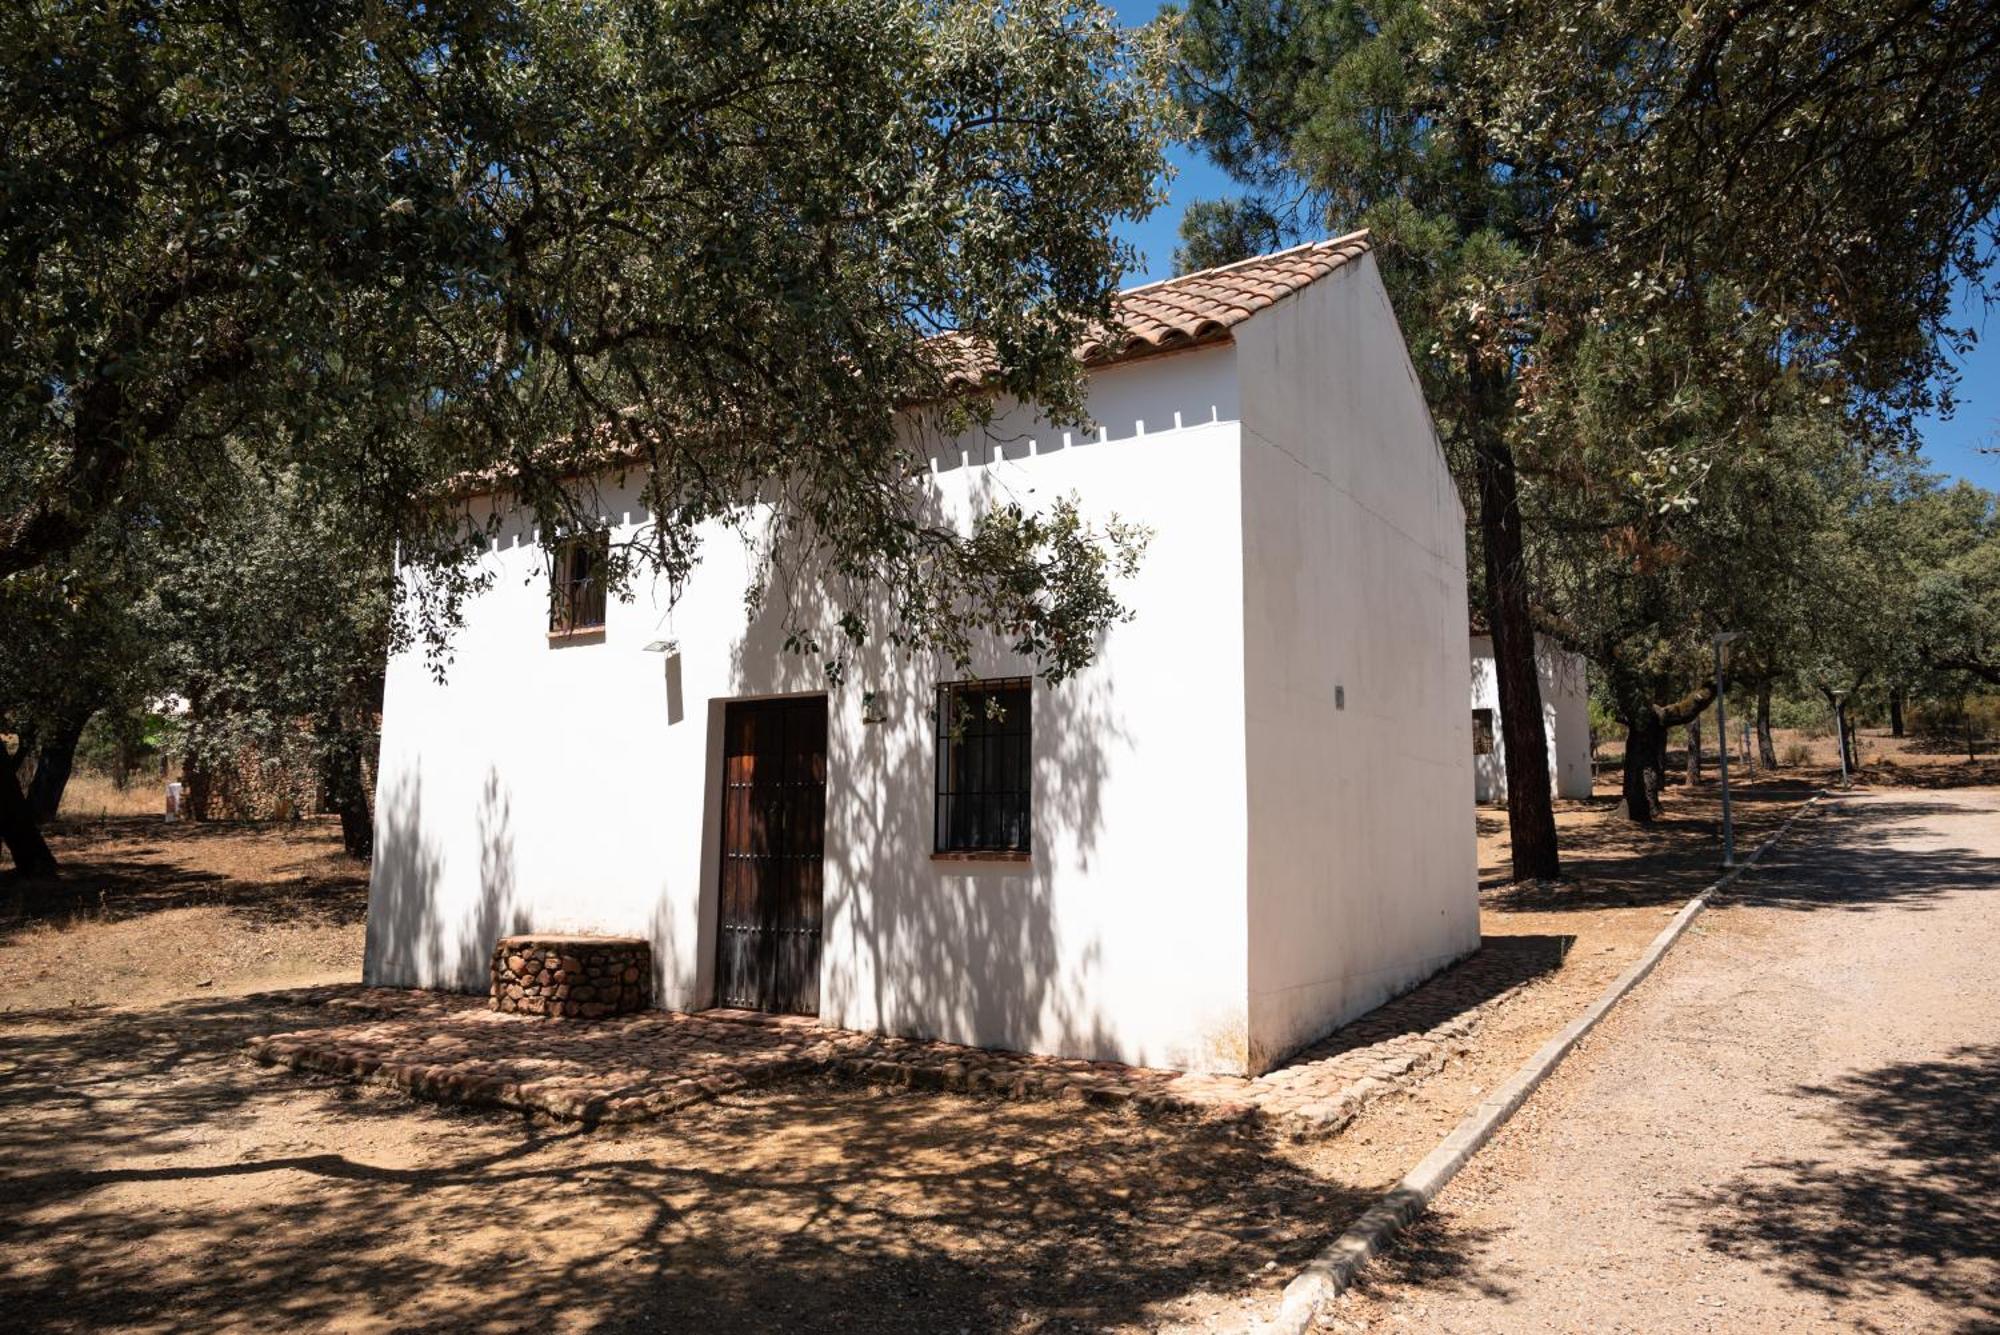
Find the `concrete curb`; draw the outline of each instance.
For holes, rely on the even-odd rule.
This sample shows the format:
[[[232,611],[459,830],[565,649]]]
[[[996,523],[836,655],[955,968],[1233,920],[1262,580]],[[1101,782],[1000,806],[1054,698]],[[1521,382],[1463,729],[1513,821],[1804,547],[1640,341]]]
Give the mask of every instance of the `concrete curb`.
[[[1268,1335],[1304,1335],[1325,1306],[1347,1288],[1362,1265],[1420,1213],[1613,1007],[1649,975],[1715,895],[1756,863],[1805,813],[1827,796],[1824,790],[1806,801],[1746,859],[1688,901],[1639,956],[1583,1013],[1550,1039],[1503,1084],[1466,1116],[1424,1159],[1286,1286],[1278,1316],[1261,1328]]]

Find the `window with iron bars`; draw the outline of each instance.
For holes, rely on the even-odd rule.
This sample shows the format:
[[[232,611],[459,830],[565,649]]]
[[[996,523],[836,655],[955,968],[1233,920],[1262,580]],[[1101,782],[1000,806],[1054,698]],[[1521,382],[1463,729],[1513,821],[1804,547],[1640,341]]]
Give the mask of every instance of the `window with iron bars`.
[[[609,534],[597,532],[577,535],[560,540],[553,551],[549,628],[551,636],[564,636],[601,631],[605,625],[606,605],[605,575],[609,556]]]
[[[945,683],[938,687],[935,828],[936,853],[1026,854],[1030,849],[1031,701],[1029,678]]]

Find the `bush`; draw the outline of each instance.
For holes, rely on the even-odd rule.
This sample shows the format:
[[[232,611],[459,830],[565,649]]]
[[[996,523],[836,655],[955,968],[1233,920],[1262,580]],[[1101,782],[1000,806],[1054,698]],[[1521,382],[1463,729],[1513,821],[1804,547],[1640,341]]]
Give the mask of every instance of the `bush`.
[[[79,766],[97,771],[121,789],[136,774],[157,777],[173,721],[161,714],[140,710],[102,710],[91,718],[78,741],[77,760]]]
[[[1952,699],[1929,699],[1913,704],[1906,714],[1907,727],[1914,735],[1930,739],[1962,743],[1969,727],[1976,737],[1989,738],[2000,732],[2000,696],[1982,694]]]
[[[1797,767],[1813,763],[1813,754],[1811,749],[1805,742],[1796,740],[1786,744],[1779,754],[1780,764],[1786,767]]]
[[[1813,697],[1794,698],[1778,696],[1773,698],[1771,718],[1773,728],[1798,731],[1810,737],[1830,736],[1832,731],[1831,712],[1823,700]]]

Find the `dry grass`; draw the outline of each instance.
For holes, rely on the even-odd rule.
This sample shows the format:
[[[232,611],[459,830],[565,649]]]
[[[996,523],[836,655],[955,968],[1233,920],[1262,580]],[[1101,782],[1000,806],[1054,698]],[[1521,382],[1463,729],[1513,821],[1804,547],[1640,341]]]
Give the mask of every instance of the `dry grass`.
[[[78,769],[64,790],[59,818],[68,821],[95,820],[110,817],[160,815],[164,812],[165,793],[164,782],[151,772],[134,776],[123,790],[118,788],[107,775],[94,771]]]
[[[335,818],[266,825],[170,823],[151,813],[91,820],[60,819],[49,835],[63,872],[57,881],[23,884],[0,871],[0,1010],[168,1000],[206,990],[352,979],[359,974],[368,868],[342,853]]]

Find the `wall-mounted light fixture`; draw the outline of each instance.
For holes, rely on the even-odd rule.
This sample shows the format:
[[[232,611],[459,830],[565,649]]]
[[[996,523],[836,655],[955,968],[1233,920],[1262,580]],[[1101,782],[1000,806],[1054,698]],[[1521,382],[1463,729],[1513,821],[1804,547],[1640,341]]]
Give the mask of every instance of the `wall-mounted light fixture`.
[[[881,691],[864,691],[862,695],[862,723],[869,725],[879,724],[887,721],[888,717],[887,707]]]

